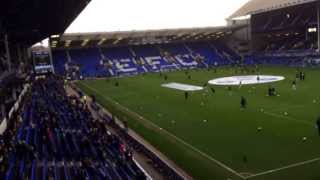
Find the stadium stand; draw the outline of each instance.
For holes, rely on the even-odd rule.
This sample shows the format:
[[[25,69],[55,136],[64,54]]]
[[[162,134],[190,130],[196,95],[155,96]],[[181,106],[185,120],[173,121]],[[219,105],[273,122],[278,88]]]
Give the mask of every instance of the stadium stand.
[[[138,74],[195,69],[208,69],[223,66],[255,66],[260,64],[295,67],[320,66],[319,50],[320,42],[319,24],[320,20],[316,15],[320,7],[314,8],[316,2],[312,0],[296,1],[289,0],[251,1],[229,18],[247,15],[252,15],[251,20],[239,25],[235,24],[223,28],[163,30],[152,32],[129,32],[112,34],[111,39],[104,39],[111,34],[60,35],[89,1],[65,1],[61,0],[44,2],[32,0],[28,6],[44,7],[36,12],[51,15],[34,19],[33,8],[24,8],[26,17],[11,13],[24,10],[19,8],[6,10],[2,7],[25,7],[18,0],[0,7],[4,15],[0,17],[0,179],[10,180],[17,179],[45,180],[50,179],[60,180],[81,179],[148,179],[148,175],[134,158],[136,152],[141,153],[151,166],[165,179],[185,179],[180,173],[150,148],[129,133],[127,128],[117,122],[112,114],[102,114],[97,118],[93,115],[103,109],[99,104],[86,102],[83,91],[73,86],[78,95],[70,95],[66,90],[66,80],[81,80],[87,78],[95,78],[133,76]],[[53,64],[56,76],[48,73],[45,78],[35,72],[26,48],[48,36],[52,50]],[[247,54],[239,52],[235,40],[242,41],[250,47]],[[65,8],[59,13],[49,9],[59,9],[60,6]],[[83,47],[81,42],[89,39],[90,43]],[[56,20],[58,16],[65,17],[65,20]],[[26,28],[20,32],[21,26]]]
[[[6,152],[1,154],[3,161],[1,165],[2,175],[5,168],[5,179],[79,179],[144,179],[144,175],[132,160],[132,149],[116,136],[110,133],[105,127],[105,122],[101,122],[94,119],[90,114],[88,107],[77,98],[73,97],[68,97],[63,88],[63,80],[57,80],[53,77],[48,77],[50,78],[37,80],[33,84],[32,89],[32,93],[28,94],[25,100],[26,104],[21,109],[21,114],[16,114],[16,121],[11,123],[12,128],[6,132],[1,142],[2,151]]]
[[[71,1],[52,0],[46,1],[14,1],[3,2],[0,8],[0,118],[0,179],[57,179],[146,179],[145,174],[133,159],[133,151],[131,146],[126,143],[118,136],[107,130],[104,122],[94,119],[79,98],[68,96],[64,90],[63,80],[46,74],[50,78],[42,79],[34,79],[35,75],[40,77],[44,74],[37,74],[35,67],[37,63],[32,56],[35,49],[34,44],[51,36],[60,36],[68,26],[89,2],[89,0]],[[67,69],[71,76],[78,76],[79,65],[83,64],[86,68],[80,73],[89,76],[98,76],[97,70],[100,58],[99,49],[93,49],[83,53],[76,50],[63,51],[55,53],[64,63],[58,64],[57,73],[59,73],[59,69]],[[96,59],[95,64],[80,61],[84,59]],[[51,56],[48,51],[47,57]]]
[[[165,71],[186,69],[199,68],[208,68],[212,66],[222,66],[232,64],[240,59],[239,55],[222,43],[210,42],[199,42],[195,43],[191,42],[185,44],[181,43],[154,45],[130,46],[124,47],[102,48],[94,48],[74,50],[61,50],[53,51],[54,65],[57,73],[61,75],[66,75],[71,77],[72,72],[78,75],[77,80],[80,76],[85,77],[106,77],[130,75],[134,75],[140,73]]]
[[[9,2],[3,2],[0,7],[0,87],[0,121],[1,125],[4,124],[3,118],[8,118],[8,114],[14,102],[18,100],[15,98],[19,95],[23,82],[32,69],[32,61],[28,49],[34,44],[51,35],[62,33],[69,23],[73,21],[76,14],[80,13],[82,9],[86,6],[89,0],[79,0],[75,6],[73,1],[45,1],[41,2],[32,0],[28,2],[13,0]],[[59,12],[59,16],[64,17],[64,19],[57,18],[56,10],[61,7],[65,7]],[[0,131],[4,131],[2,127]],[[23,10],[23,16],[21,13]]]
[[[119,137],[130,147],[136,152],[143,154],[148,160],[148,163],[164,177],[167,179],[173,179],[177,180],[181,179],[185,179],[185,177],[174,170],[165,161],[159,157],[159,155],[148,148],[147,148],[145,144],[135,137],[134,137],[128,133],[128,129],[124,126],[124,122],[120,120],[116,117],[109,113],[100,105],[96,102],[94,97],[91,97],[92,99],[89,106],[97,113],[99,118],[103,120],[107,125],[108,127],[112,128]],[[76,86],[70,83],[70,87],[77,93],[74,95],[80,98],[84,96],[84,94],[81,89]]]

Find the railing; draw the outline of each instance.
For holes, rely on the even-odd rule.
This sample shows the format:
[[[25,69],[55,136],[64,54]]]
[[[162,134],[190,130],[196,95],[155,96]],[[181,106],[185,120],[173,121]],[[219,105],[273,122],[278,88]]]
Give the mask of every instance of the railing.
[[[20,109],[22,100],[25,95],[28,91],[30,87],[29,83],[28,85],[27,83],[24,87],[24,88],[21,92],[17,100],[13,106],[10,110],[8,114],[8,115],[7,119],[6,117],[1,121],[0,128],[0,135],[1,135],[6,131],[8,122],[11,120],[13,114],[19,110]]]

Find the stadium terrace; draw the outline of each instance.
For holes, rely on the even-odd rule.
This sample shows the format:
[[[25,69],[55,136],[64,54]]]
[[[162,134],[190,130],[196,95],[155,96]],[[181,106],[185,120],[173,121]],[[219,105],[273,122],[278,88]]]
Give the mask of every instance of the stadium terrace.
[[[320,2],[316,0],[251,0],[227,18],[228,26],[212,27],[84,33],[63,33],[67,28],[90,2],[90,0],[70,1],[57,0],[41,1],[31,0],[27,2],[13,0],[2,4],[0,10],[0,179],[63,180],[79,179],[100,180],[108,179],[131,180],[174,179],[259,180],[268,179],[313,180],[319,178],[320,142]],[[48,45],[39,42],[48,37]]]

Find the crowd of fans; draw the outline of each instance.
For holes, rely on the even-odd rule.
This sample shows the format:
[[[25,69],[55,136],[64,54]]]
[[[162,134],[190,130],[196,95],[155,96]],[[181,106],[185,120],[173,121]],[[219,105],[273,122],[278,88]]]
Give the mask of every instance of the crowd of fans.
[[[123,120],[122,124],[117,123],[115,120],[116,117],[108,115],[109,114],[102,114],[100,118],[107,122],[108,126],[114,129],[122,140],[124,141],[137,152],[141,153],[148,159],[148,163],[164,177],[166,177],[166,179],[172,179],[179,180],[184,178],[180,175],[170,167],[161,159],[159,157],[155,152],[153,152],[142,143],[133,137],[128,133],[128,126],[125,120],[124,122]],[[95,100],[91,105],[92,109],[96,111],[100,111],[101,107],[95,103]],[[79,89],[77,93],[82,94],[82,93]],[[95,99],[94,96],[93,99]]]
[[[21,112],[16,114],[14,120],[10,121],[7,131],[0,138],[0,177],[6,177],[3,179],[49,179],[53,178],[57,180],[62,179],[145,179],[145,176],[133,161],[133,152],[130,147],[118,137],[111,133],[106,129],[105,122],[93,118],[87,106],[76,97],[68,96],[63,87],[63,80],[58,80],[54,77],[34,81],[30,94],[25,97],[25,106],[21,108]]]
[[[115,116],[104,113],[99,113],[99,118],[106,122],[109,127],[116,131],[117,135],[131,147],[137,152],[142,154],[148,159],[148,163],[164,177],[167,179],[172,179],[179,180],[184,178],[180,175],[170,167],[161,159],[159,157],[155,152],[153,152],[148,148],[141,142],[140,142],[128,133],[128,127],[126,122],[124,121],[120,124],[115,120]],[[92,101],[90,105],[93,110],[97,112],[102,112],[101,106],[97,104],[95,96],[91,96]],[[80,89],[75,86],[71,86],[77,93],[80,97],[84,96],[84,94]]]

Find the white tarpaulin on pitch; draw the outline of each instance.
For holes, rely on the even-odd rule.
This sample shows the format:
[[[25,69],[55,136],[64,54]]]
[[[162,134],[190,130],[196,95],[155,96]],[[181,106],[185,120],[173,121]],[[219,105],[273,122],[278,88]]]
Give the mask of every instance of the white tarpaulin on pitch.
[[[172,82],[172,83],[163,84],[160,86],[168,88],[175,89],[183,91],[199,91],[204,89],[203,87],[191,85],[179,83]]]
[[[269,83],[285,80],[283,79],[286,79],[282,76],[261,75],[251,75],[247,76],[239,76],[225,77],[216,79],[209,81],[209,84],[214,85],[232,85],[230,86],[239,85],[258,84]]]

